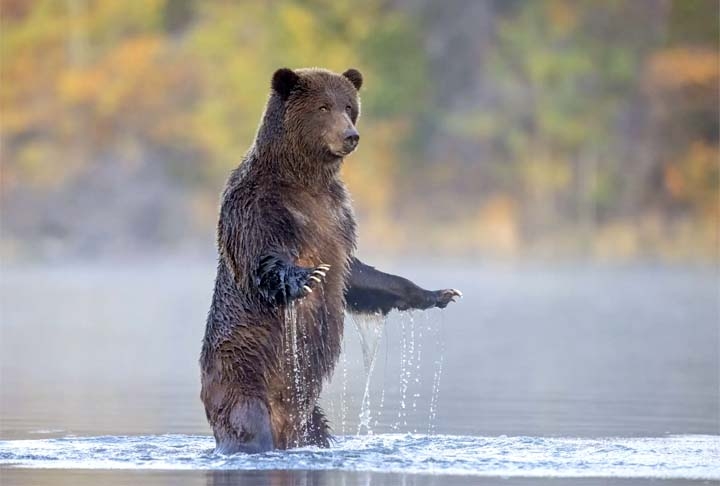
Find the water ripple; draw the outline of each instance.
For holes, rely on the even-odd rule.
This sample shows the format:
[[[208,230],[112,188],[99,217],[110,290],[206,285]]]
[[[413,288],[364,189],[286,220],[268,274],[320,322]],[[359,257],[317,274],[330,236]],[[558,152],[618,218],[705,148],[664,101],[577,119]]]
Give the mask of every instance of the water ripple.
[[[181,435],[76,437],[38,440],[14,440],[0,441],[0,466],[27,468],[208,470],[324,470],[516,477],[574,478],[591,477],[639,478],[720,479],[720,436],[689,435],[660,438],[603,438],[483,437],[404,434],[384,434],[369,436],[338,436],[335,446],[329,449],[311,447],[253,455],[213,455],[213,438],[206,436]]]

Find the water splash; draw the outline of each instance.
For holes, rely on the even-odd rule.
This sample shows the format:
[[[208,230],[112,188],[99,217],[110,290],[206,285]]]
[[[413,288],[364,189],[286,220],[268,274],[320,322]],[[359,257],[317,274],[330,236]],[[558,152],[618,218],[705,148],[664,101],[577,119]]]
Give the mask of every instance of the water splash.
[[[372,436],[340,436],[332,449],[306,447],[285,451],[274,451],[262,454],[225,456],[212,453],[214,442],[212,437],[183,435],[75,437],[57,439],[0,441],[0,466],[13,468],[167,470],[314,470],[359,471],[407,474],[458,475],[482,477],[587,478],[650,478],[655,479],[720,480],[720,436],[694,435],[653,438],[601,438],[481,437],[437,435],[381,434]]]

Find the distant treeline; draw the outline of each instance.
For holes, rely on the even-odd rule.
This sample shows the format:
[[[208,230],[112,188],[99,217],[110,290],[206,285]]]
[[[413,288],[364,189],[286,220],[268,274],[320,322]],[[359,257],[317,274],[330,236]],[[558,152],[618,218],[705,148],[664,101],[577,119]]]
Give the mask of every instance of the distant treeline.
[[[360,150],[346,161],[345,178],[355,198],[363,250],[503,257],[710,260],[718,258],[719,178],[719,100],[718,4],[717,0],[546,0],[361,1],[339,0],[257,1],[189,0],[0,0],[0,62],[1,256],[5,258],[78,258],[170,251],[211,251],[219,193],[226,177],[250,145],[276,68],[320,65],[338,71],[354,66],[364,73]]]

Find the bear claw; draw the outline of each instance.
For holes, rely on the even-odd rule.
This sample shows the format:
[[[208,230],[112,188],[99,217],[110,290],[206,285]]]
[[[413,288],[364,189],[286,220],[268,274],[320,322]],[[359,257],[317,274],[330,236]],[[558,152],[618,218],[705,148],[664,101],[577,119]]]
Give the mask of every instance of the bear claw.
[[[435,305],[440,308],[444,308],[451,302],[456,302],[456,298],[462,298],[462,292],[456,289],[446,289],[436,292],[437,300]]]
[[[330,265],[326,264],[320,264],[314,268],[306,278],[308,278],[302,286],[303,297],[308,295],[312,292],[312,288],[316,285],[321,283],[326,276],[326,272],[330,269]]]

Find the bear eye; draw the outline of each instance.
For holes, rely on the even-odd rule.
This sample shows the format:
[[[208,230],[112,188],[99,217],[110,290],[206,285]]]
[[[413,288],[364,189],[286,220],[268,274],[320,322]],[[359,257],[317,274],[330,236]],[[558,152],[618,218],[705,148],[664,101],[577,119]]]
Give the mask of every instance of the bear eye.
[[[345,111],[349,114],[352,114],[352,107],[349,105],[345,107]]]
[[[329,110],[327,106],[324,105],[319,108],[319,111],[324,112],[328,112]]]

